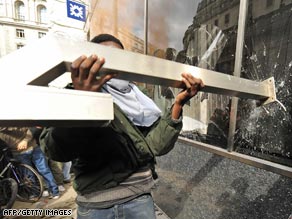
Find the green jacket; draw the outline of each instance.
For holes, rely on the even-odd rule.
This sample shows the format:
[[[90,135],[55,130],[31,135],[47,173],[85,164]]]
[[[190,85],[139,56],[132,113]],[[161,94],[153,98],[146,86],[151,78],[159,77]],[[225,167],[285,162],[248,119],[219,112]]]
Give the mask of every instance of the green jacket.
[[[173,148],[182,127],[182,120],[172,121],[170,112],[162,117],[147,130],[142,131],[131,122],[117,105],[114,104],[114,120],[106,122],[99,127],[73,128],[50,128],[44,129],[39,142],[47,147],[49,156],[54,160],[64,162],[72,160],[75,173],[75,178],[74,187],[79,194],[84,194],[99,190],[107,189],[116,186],[139,168],[149,165],[153,165],[155,161],[155,156],[163,155],[167,153]]]

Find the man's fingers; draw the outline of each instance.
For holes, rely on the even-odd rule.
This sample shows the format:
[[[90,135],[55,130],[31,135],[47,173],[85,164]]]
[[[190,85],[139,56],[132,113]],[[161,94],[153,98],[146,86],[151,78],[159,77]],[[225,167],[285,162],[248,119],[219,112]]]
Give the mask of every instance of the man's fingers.
[[[109,74],[102,76],[100,79],[100,83],[103,85],[104,84],[111,79],[117,76],[115,75],[117,74]]]
[[[186,87],[188,88],[192,87],[196,89],[201,89],[199,88],[204,87],[203,81],[199,78],[194,77],[192,74],[188,73],[182,73],[183,78],[185,78],[185,82],[186,81],[191,85]],[[185,83],[186,85],[186,82]]]
[[[72,63],[71,69],[72,73],[71,76],[73,84],[75,89],[79,90],[94,91],[100,91],[101,88],[107,81],[116,76],[115,74],[111,74],[102,76],[103,77],[97,78],[100,71],[100,70],[105,62],[105,58],[99,58],[95,55],[91,55],[90,57],[80,57]]]
[[[91,55],[91,56],[87,58],[80,64],[79,71],[79,79],[80,81],[84,80],[88,78],[89,72],[93,64],[97,61],[98,57],[95,55]]]
[[[91,67],[89,71],[88,77],[88,81],[94,81],[96,78],[99,71],[105,62],[104,58],[100,57],[102,58],[98,58]]]
[[[73,81],[73,78],[78,77],[79,73],[79,68],[81,64],[87,57],[84,55],[81,56],[74,61],[72,62],[71,67],[71,77]]]
[[[107,74],[109,75],[104,75],[99,78],[99,79],[94,82],[91,83],[91,91],[100,91],[103,85],[112,78],[116,76],[116,74]]]
[[[187,79],[183,78],[182,79],[182,80],[184,83],[186,87],[186,89],[190,89],[192,85],[190,83]]]

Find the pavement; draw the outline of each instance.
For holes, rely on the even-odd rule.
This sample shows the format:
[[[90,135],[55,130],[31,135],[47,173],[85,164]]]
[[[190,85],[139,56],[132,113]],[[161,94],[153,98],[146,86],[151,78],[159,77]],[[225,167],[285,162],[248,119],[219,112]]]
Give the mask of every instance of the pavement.
[[[62,193],[61,194],[60,198],[55,200],[47,197],[43,197],[38,201],[34,203],[30,203],[26,202],[16,201],[13,206],[13,209],[72,209],[72,216],[54,216],[53,218],[58,219],[73,219],[77,218],[76,215],[76,205],[75,203],[76,193],[73,188],[71,183],[69,183],[64,185],[64,186],[66,190]],[[25,219],[38,219],[42,218],[43,219],[52,218],[51,216],[26,216]],[[25,218],[22,216],[18,216],[14,217],[8,217],[6,218],[16,219]]]
[[[292,208],[292,178],[287,177],[248,165],[237,161],[222,157],[188,145],[183,142],[178,141],[176,145],[172,151],[166,155],[157,158],[157,170],[159,177],[159,181],[157,187],[154,191],[154,199],[156,204],[172,219],[275,219],[286,219],[291,218]]]

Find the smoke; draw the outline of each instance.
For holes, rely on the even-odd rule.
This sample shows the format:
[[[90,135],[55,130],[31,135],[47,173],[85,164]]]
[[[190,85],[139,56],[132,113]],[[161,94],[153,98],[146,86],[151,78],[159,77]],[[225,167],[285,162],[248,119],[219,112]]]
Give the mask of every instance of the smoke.
[[[180,50],[183,46],[182,41],[184,34],[188,27],[191,24],[196,12],[198,1],[194,0],[174,1],[176,0],[148,0],[148,42],[158,48],[164,49],[168,47],[172,47]],[[91,21],[91,34],[95,35],[102,32],[105,32],[114,34],[114,28],[116,24],[118,28],[121,28],[133,34],[144,41],[144,1],[142,0],[137,1],[125,0],[92,0],[92,7],[97,6],[91,10],[93,14]]]
[[[159,1],[149,0],[149,41],[157,43],[160,47],[164,48],[169,47],[181,50],[183,46],[182,40],[185,32],[187,30],[188,26],[192,24],[193,18],[195,16],[197,7],[199,1],[193,0],[175,1],[177,0],[161,0]]]

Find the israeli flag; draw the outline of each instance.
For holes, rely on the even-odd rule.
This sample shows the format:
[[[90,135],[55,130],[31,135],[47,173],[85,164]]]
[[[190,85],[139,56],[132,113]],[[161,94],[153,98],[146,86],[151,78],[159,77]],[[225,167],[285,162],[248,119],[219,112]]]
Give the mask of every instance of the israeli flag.
[[[85,5],[74,2],[73,1],[67,0],[67,16],[70,18],[77,19],[75,20],[85,21],[86,19],[86,10]]]

